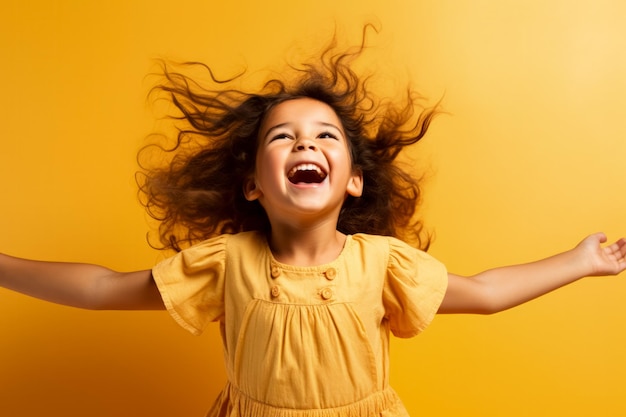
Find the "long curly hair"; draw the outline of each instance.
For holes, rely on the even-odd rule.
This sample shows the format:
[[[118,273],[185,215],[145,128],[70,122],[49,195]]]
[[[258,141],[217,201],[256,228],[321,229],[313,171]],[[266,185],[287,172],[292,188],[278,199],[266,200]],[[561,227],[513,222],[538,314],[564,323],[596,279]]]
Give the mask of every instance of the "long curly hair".
[[[228,87],[241,80],[242,74],[227,80],[217,79],[209,66],[195,62],[180,64],[187,69],[200,69],[211,78],[206,87],[166,64],[162,64],[163,82],[152,91],[166,94],[177,110],[177,114],[169,116],[177,120],[177,133],[169,147],[160,141],[147,146],[139,152],[140,167],[139,184],[142,202],[151,216],[159,222],[160,248],[179,250],[189,245],[219,234],[256,230],[270,233],[271,227],[267,215],[258,202],[245,200],[243,193],[244,182],[254,173],[260,123],[268,111],[279,103],[298,98],[311,98],[325,103],[334,109],[342,124],[349,144],[354,168],[362,170],[364,189],[361,197],[347,197],[339,216],[337,229],[345,234],[366,233],[399,237],[423,249],[427,249],[431,239],[415,215],[421,196],[420,179],[414,173],[400,167],[396,160],[402,149],[419,141],[425,134],[433,118],[438,112],[438,104],[429,108],[418,105],[422,98],[409,88],[400,103],[376,98],[368,89],[369,76],[360,77],[352,68],[354,62],[366,50],[365,29],[360,46],[338,51],[336,36],[319,57],[298,66],[288,66],[286,75],[269,79],[256,93]],[[155,148],[161,153],[160,163],[146,163],[147,157],[153,157]]]

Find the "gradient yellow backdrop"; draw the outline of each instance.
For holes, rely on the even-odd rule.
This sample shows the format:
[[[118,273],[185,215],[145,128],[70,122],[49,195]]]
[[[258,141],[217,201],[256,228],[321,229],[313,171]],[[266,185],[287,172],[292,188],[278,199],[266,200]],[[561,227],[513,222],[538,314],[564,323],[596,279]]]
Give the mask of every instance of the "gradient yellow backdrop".
[[[363,22],[377,21],[384,31],[371,42],[380,69],[396,88],[408,80],[433,101],[443,96],[448,114],[436,119],[428,139],[413,152],[427,175],[425,218],[436,239],[430,251],[457,273],[470,274],[491,266],[531,260],[572,246],[587,233],[603,230],[613,239],[625,233],[626,79],[626,5],[619,0],[544,1],[404,0],[245,1],[7,1],[0,8],[1,93],[0,98],[0,251],[29,258],[94,262],[122,270],[147,268],[163,256],[146,246],[147,219],[138,203],[134,183],[135,155],[144,137],[159,125],[145,100],[156,58],[206,61],[229,74],[246,67],[251,71],[281,64],[289,50],[318,47],[337,27],[345,40],[356,41]],[[519,308],[490,317],[440,316],[425,334],[409,341],[393,340],[392,381],[413,416],[626,416],[626,302],[624,277],[585,280]],[[16,417],[47,416],[136,417],[203,416],[225,381],[218,332],[214,325],[202,338],[188,335],[163,312],[90,312],[44,303],[0,289],[0,415]]]

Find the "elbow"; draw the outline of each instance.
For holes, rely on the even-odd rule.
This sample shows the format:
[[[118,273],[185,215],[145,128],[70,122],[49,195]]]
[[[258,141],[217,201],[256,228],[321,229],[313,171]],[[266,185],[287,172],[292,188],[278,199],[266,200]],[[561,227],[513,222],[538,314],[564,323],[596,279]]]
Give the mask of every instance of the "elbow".
[[[74,302],[72,306],[80,309],[94,311],[98,311],[107,310],[106,303],[103,297],[96,293],[91,293],[80,297],[80,299]]]
[[[492,315],[512,308],[513,306],[496,291],[488,286],[484,286],[481,294],[476,297],[475,309],[474,314],[485,315]]]
[[[500,311],[497,307],[489,305],[479,305],[481,306],[477,306],[470,311],[469,310],[469,314],[483,315],[487,316],[488,315],[492,315],[499,312]]]
[[[492,315],[504,310],[505,308],[501,306],[494,300],[475,300],[471,305],[465,312],[469,314],[484,315]]]
[[[501,306],[499,303],[492,301],[485,303],[480,306],[476,308],[474,314],[483,315],[491,315],[504,311],[504,310],[509,309],[508,308]]]
[[[491,315],[505,311],[511,309],[517,305],[509,300],[505,299],[498,294],[489,290],[481,299],[477,305],[475,314],[486,315]]]
[[[96,277],[84,288],[82,296],[78,298],[80,301],[74,306],[86,310],[98,311],[110,310],[110,298],[108,294],[110,275],[106,274],[103,274]]]

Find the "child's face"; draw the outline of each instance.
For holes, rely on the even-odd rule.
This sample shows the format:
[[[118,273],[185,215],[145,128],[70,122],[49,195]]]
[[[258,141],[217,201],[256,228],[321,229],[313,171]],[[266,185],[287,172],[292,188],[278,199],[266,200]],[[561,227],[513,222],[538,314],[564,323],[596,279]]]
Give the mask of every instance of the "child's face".
[[[288,100],[279,104],[269,111],[259,130],[259,145],[254,176],[245,185],[246,198],[250,200],[258,199],[272,221],[316,219],[320,216],[325,216],[330,220],[335,216],[335,223],[347,195],[360,196],[362,191],[362,174],[353,170],[348,143],[341,122],[332,108],[324,103],[308,98]]]

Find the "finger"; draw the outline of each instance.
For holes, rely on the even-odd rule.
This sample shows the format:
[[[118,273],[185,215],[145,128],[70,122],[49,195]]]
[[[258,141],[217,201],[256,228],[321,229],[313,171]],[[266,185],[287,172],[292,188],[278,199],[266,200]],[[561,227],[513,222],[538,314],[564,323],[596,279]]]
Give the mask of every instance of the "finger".
[[[599,243],[604,243],[607,241],[607,237],[605,233],[601,232],[599,232],[592,235]]]
[[[614,244],[616,247],[616,253],[619,253],[621,256],[621,258],[625,258],[626,256],[626,240],[625,238],[621,238]]]
[[[615,253],[620,251],[620,246],[618,242],[615,242],[611,244],[606,246],[605,249],[609,253]]]

